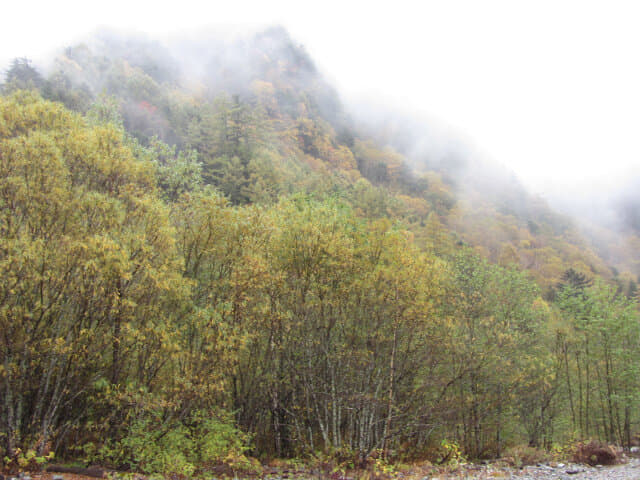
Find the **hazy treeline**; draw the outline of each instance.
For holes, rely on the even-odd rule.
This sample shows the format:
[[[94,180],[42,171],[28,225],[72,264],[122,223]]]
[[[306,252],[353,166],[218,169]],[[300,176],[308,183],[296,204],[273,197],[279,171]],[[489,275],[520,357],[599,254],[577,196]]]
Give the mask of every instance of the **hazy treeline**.
[[[629,446],[638,424],[640,337],[634,277],[608,274],[605,263],[586,247],[568,222],[514,190],[511,205],[472,191],[463,200],[444,170],[414,176],[403,155],[358,132],[335,101],[319,101],[331,91],[315,83],[312,63],[275,33],[258,43],[262,68],[250,75],[247,95],[199,94],[179,88],[179,75],[162,63],[110,57],[83,47],[68,50],[60,60],[66,66],[43,77],[27,60],[17,60],[8,73],[0,103],[0,271],[0,440],[6,462],[15,462],[28,450],[152,472],[191,473],[221,462],[251,469],[249,457],[325,454],[362,460],[378,450],[391,458],[444,460],[452,443],[472,458],[494,457],[517,443],[548,448],[572,439],[595,437]],[[81,78],[101,77],[102,92]]]

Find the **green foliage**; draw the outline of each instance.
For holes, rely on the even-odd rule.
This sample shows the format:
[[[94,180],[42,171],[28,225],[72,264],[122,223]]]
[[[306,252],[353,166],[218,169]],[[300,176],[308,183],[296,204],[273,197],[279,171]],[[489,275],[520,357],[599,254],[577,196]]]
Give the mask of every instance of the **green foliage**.
[[[181,420],[172,415],[160,404],[155,402],[136,414],[127,427],[125,432],[120,440],[104,444],[96,450],[94,443],[85,446],[85,452],[89,453],[87,460],[93,462],[98,461],[114,465],[128,465],[135,470],[150,474],[176,474],[191,477],[196,471],[201,472],[218,465],[226,465],[233,469],[247,471],[253,468],[252,464],[245,456],[249,443],[249,437],[235,427],[230,416],[221,411],[215,414],[202,411],[194,411],[188,418]]]
[[[149,147],[143,149],[143,156],[148,157],[154,165],[156,172],[156,179],[165,199],[170,202],[177,201],[180,196],[185,193],[197,190],[201,187],[202,181],[202,166],[198,159],[197,151],[182,151],[177,154],[175,147],[172,148],[160,141],[155,137],[151,139]]]
[[[463,426],[460,441],[466,454],[472,457],[499,456],[505,444],[510,443],[513,426],[509,420],[514,414],[512,409],[533,399],[543,398],[541,390],[548,379],[549,360],[545,353],[542,334],[546,328],[549,316],[535,286],[525,274],[513,268],[501,268],[467,252],[462,252],[454,258],[452,281],[448,295],[447,313],[450,317],[446,348],[450,354],[449,367],[458,383],[446,393],[457,406],[458,423]],[[522,413],[525,426],[528,421],[526,408]],[[537,406],[529,405],[530,412],[537,412]]]
[[[636,357],[640,340],[640,328],[637,305],[614,288],[598,279],[591,287],[582,282],[569,283],[558,293],[558,304],[574,335],[563,337],[563,352],[565,363],[565,379],[571,410],[571,426],[579,431],[582,438],[587,438],[599,430],[608,442],[631,445],[631,413],[636,407],[640,384],[637,379],[639,374]]]
[[[452,442],[446,439],[443,439],[440,444],[441,450],[442,452],[440,456],[437,461],[438,464],[454,465],[454,466],[465,462],[465,460],[460,447],[456,442]]]
[[[194,447],[193,442],[189,436],[189,430],[181,425],[174,425],[164,426],[160,415],[156,414],[146,418],[138,419],[132,424],[129,431],[120,442],[120,448],[126,453],[125,460],[130,454],[132,461],[131,466],[135,469],[147,473],[179,474],[191,477],[195,471],[195,467],[188,459],[188,455]],[[158,425],[165,427],[158,428]]]
[[[52,451],[42,455],[38,455],[36,451],[32,449],[30,449],[24,452],[19,448],[14,450],[12,457],[6,456],[3,459],[3,470],[14,471],[38,471],[44,469],[47,463],[53,459],[55,455]]]
[[[248,447],[248,438],[234,426],[230,418],[226,417],[205,416],[202,412],[195,412],[187,422],[172,421],[164,418],[161,412],[152,410],[145,413],[134,420],[128,431],[119,443],[117,449],[122,455],[111,460],[127,463],[136,470],[151,474],[177,474],[189,477],[199,470],[212,466],[224,464],[236,469],[245,470],[251,468],[251,464],[244,455]]]
[[[245,454],[249,448],[249,437],[238,429],[233,423],[232,419],[228,416],[220,418],[212,416],[205,418],[196,418],[196,422],[201,423],[193,435],[198,439],[196,448],[198,452],[198,462],[202,464],[209,465],[226,464],[242,470],[246,470],[251,468],[251,464],[245,456]],[[202,417],[201,411],[198,415]]]

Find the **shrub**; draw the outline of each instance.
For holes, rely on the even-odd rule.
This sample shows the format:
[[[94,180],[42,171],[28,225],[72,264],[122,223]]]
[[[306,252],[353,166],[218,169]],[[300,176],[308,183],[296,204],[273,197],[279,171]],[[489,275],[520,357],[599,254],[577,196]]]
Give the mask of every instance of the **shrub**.
[[[587,444],[581,443],[577,444],[573,458],[575,462],[588,464],[592,466],[597,465],[612,465],[618,463],[620,459],[619,453],[612,446],[595,441],[592,441]]]
[[[202,465],[226,464],[231,467],[237,467],[242,470],[252,469],[253,465],[244,455],[248,448],[249,438],[245,433],[236,428],[229,416],[216,417],[212,416],[207,417],[200,411],[194,416],[195,426],[193,433],[195,437],[195,446],[197,450],[197,462]]]
[[[195,472],[196,467],[192,461],[192,453],[194,449],[194,443],[190,437],[190,431],[183,425],[177,424],[167,425],[163,423],[157,414],[134,421],[127,435],[120,442],[126,456],[130,458],[128,463],[135,469],[148,474],[156,473],[175,474],[190,476]]]
[[[249,440],[248,436],[235,427],[230,415],[225,413],[216,416],[202,412],[196,412],[183,421],[164,417],[161,409],[147,409],[131,422],[121,440],[103,445],[93,459],[123,467],[128,467],[146,474],[160,474],[184,477],[191,477],[197,472],[223,465],[234,471],[253,471],[257,468],[244,454],[248,447]]]
[[[46,463],[52,459],[54,455],[52,451],[45,455],[37,455],[36,450],[30,449],[24,452],[18,447],[14,452],[12,456],[4,456],[1,466],[6,472],[16,473],[19,471],[38,471],[42,470]]]

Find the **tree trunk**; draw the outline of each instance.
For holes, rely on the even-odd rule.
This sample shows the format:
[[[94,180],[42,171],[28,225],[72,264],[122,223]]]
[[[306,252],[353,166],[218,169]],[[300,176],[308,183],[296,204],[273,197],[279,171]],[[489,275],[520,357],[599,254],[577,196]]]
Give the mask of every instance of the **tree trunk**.
[[[387,407],[387,416],[383,435],[382,446],[383,452],[386,458],[388,451],[387,453],[388,444],[388,438],[390,434],[394,403],[395,373],[395,360],[397,345],[397,325],[394,329],[392,349],[390,362],[389,385]]]

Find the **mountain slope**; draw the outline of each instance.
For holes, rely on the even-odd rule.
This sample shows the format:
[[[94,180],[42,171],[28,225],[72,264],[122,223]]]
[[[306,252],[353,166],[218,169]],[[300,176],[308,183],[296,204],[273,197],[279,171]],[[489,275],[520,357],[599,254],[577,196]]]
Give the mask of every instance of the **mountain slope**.
[[[114,97],[125,128],[145,145],[155,136],[181,150],[195,150],[202,165],[205,180],[221,189],[235,203],[275,200],[281,194],[300,190],[341,193],[366,216],[387,216],[405,221],[420,239],[430,214],[435,214],[440,225],[450,232],[452,242],[463,241],[494,262],[513,262],[531,271],[548,293],[570,267],[589,275],[612,276],[612,272],[582,237],[572,221],[552,211],[543,201],[528,194],[513,176],[499,167],[453,149],[435,154],[421,143],[421,131],[427,131],[429,126],[401,115],[377,125],[356,125],[344,109],[335,91],[326,83],[302,47],[296,45],[284,30],[276,28],[231,41],[213,37],[204,41],[176,39],[166,47],[145,38],[123,37],[104,32],[87,44],[68,48],[55,61],[47,79],[38,82],[45,97],[61,101],[74,110],[84,111],[103,95]]]
[[[544,448],[592,436],[629,446],[638,421],[640,332],[632,275],[612,272],[570,221],[527,192],[509,173],[462,150],[434,149],[421,134],[424,125],[401,116],[378,125],[351,117],[305,53],[281,28],[231,40],[212,36],[205,42],[177,39],[163,47],[147,39],[104,34],[62,52],[46,75],[20,58],[10,67],[0,100],[0,267],[4,280],[0,288],[0,432],[0,455],[9,471],[52,449],[64,457],[152,473],[207,476],[221,462],[233,470],[258,468],[248,457],[298,456],[334,462],[333,471],[358,464],[374,471],[391,459],[450,459],[500,457],[506,449],[523,444]]]

